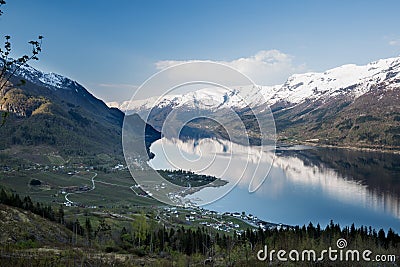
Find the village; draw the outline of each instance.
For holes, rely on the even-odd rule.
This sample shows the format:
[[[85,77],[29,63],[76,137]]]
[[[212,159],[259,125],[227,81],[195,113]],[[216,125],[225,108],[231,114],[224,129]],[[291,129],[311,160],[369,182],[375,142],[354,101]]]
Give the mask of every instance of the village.
[[[24,170],[29,173],[35,172],[44,173],[56,173],[63,176],[67,180],[77,176],[87,176],[86,180],[81,180],[80,184],[66,185],[59,185],[40,179],[31,179],[29,186],[35,190],[47,191],[52,190],[56,190],[54,197],[62,196],[64,200],[61,204],[67,207],[71,207],[89,209],[95,210],[105,216],[126,218],[131,218],[132,212],[126,210],[117,212],[106,205],[100,203],[96,204],[89,204],[73,201],[69,199],[72,195],[86,193],[95,189],[96,183],[119,186],[121,185],[109,183],[102,179],[94,180],[98,173],[107,173],[110,175],[115,175],[119,173],[128,172],[127,167],[121,163],[106,167],[97,167],[80,163],[68,165],[46,165],[34,164],[27,166],[23,166]],[[225,212],[223,213],[198,207],[194,205],[188,205],[184,207],[175,207],[171,206],[163,207],[155,207],[157,214],[154,219],[159,222],[172,224],[176,223],[186,225],[192,227],[203,226],[218,231],[240,235],[243,233],[244,229],[251,227],[254,231],[260,229],[265,230],[280,229],[284,230],[290,228],[290,226],[279,224],[275,224],[264,221],[251,214],[247,214],[244,212]],[[204,181],[211,182],[213,177],[203,176],[197,176],[193,173],[181,171],[176,171],[169,173],[166,171],[161,171],[161,175],[172,181],[178,180],[180,184],[185,184],[192,179],[192,176],[196,176],[192,182],[199,183]],[[128,188],[138,197],[145,199],[151,199],[152,194],[142,189],[140,185],[132,183]],[[15,168],[5,166],[2,172],[13,172]],[[159,189],[165,187],[165,184],[161,184]]]
[[[223,213],[198,207],[188,207],[184,208],[180,207],[165,207],[162,213],[163,219],[159,214],[157,218],[160,221],[164,220],[171,221],[184,219],[187,225],[200,225],[211,228],[215,230],[230,233],[234,232],[240,236],[244,230],[250,227],[255,230],[259,229],[264,230],[274,230],[272,229],[283,230],[289,229],[292,227],[288,225],[270,223],[262,220],[251,214],[235,212],[225,212]]]

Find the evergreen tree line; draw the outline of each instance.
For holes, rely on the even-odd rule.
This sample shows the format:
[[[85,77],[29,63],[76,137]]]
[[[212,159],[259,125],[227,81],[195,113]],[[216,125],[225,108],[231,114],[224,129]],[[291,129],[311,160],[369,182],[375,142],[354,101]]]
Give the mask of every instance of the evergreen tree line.
[[[325,228],[321,228],[319,224],[315,226],[311,223],[307,226],[299,226],[282,230],[275,229],[265,230],[260,228],[254,230],[249,228],[240,235],[235,232],[233,234],[225,233],[221,233],[205,227],[199,227],[196,229],[182,227],[178,228],[173,228],[159,227],[156,229],[149,229],[140,243],[137,237],[138,233],[137,228],[130,233],[124,227],[120,233],[121,247],[126,250],[139,246],[149,253],[165,251],[176,251],[187,255],[200,254],[207,256],[211,256],[219,251],[226,253],[241,251],[253,252],[253,257],[255,249],[261,249],[266,245],[272,249],[308,249],[323,250],[329,247],[336,248],[336,241],[341,238],[345,238],[351,248],[358,249],[375,249],[378,251],[396,251],[400,252],[400,236],[390,228],[387,233],[382,229],[377,232],[376,230],[362,226],[357,228],[354,224],[349,227],[340,228],[339,224],[334,224],[332,220]]]
[[[61,205],[59,211],[54,211],[51,206],[47,206],[39,203],[33,204],[29,196],[21,199],[18,194],[7,193],[3,188],[0,193],[0,203],[28,210],[49,220],[63,224],[75,234],[75,245],[78,239],[77,235],[82,236],[88,247],[93,245],[107,252],[115,251],[133,253],[140,255],[158,255],[163,254],[170,255],[177,253],[191,257],[200,256],[206,258],[223,258],[228,265],[234,262],[248,263],[257,261],[255,256],[258,250],[263,249],[266,244],[269,249],[299,250],[310,249],[321,251],[331,247],[335,249],[337,239],[344,238],[348,242],[348,249],[364,250],[368,249],[377,253],[383,253],[400,254],[400,236],[391,229],[386,232],[382,229],[377,231],[371,227],[357,227],[353,225],[343,228],[331,221],[324,229],[319,225],[298,226],[279,229],[248,229],[240,234],[236,232],[230,233],[219,232],[208,227],[183,227],[173,226],[167,227],[154,221],[151,216],[142,213],[137,215],[131,225],[121,229],[109,224],[103,219],[93,227],[90,217],[86,217],[85,223],[81,225],[78,220],[72,221],[64,221],[64,212]]]
[[[0,192],[0,203],[6,205],[23,209],[31,212],[42,217],[51,221],[59,223],[65,225],[69,229],[75,233],[79,235],[84,235],[84,228],[80,225],[78,220],[74,221],[68,221],[64,220],[64,211],[62,206],[56,211],[49,205],[45,205],[36,201],[35,205],[29,196],[25,196],[23,199],[17,194],[6,192],[3,187]]]
[[[42,204],[38,202],[34,204],[29,196],[25,196],[22,200],[18,194],[8,193],[2,188],[0,192],[0,203],[30,211],[33,213],[38,215],[51,221],[57,221],[61,223],[63,220],[64,213],[59,211],[60,212],[55,212],[51,206]]]

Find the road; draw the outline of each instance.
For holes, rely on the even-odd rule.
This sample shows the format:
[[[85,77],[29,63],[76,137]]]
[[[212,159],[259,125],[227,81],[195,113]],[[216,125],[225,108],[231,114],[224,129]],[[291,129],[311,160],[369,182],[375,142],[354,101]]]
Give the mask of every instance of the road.
[[[73,194],[77,194],[93,191],[95,188],[95,178],[96,178],[98,174],[96,173],[93,174],[95,175],[91,178],[92,184],[92,188],[90,190],[86,191],[80,191],[72,193],[67,193],[65,196],[66,203],[73,204],[73,201],[72,201],[67,197]]]

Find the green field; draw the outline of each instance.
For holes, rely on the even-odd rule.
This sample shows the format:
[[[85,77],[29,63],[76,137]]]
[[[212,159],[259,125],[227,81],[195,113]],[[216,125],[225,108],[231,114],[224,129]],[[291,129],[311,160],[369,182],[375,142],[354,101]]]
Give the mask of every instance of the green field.
[[[57,204],[65,202],[65,194],[60,193],[62,188],[74,186],[86,186],[91,188],[92,184],[91,180],[95,173],[92,171],[82,171],[72,175],[65,171],[64,172],[48,170],[24,170],[22,171],[0,172],[0,184],[5,187],[8,188],[22,196],[28,195],[31,196],[32,200],[49,204]],[[124,206],[124,207],[150,205],[154,205],[158,203],[154,200],[147,197],[137,196],[130,188],[135,182],[128,171],[125,170],[108,173],[99,172],[95,180],[95,189],[88,192],[80,192],[69,195],[69,199],[74,202],[85,205],[91,205],[118,208]],[[30,186],[31,179],[36,179],[42,182],[42,186]]]
[[[165,205],[150,197],[144,195],[142,189],[133,186],[137,184],[128,170],[114,170],[110,167],[105,171],[101,168],[83,166],[77,164],[75,165],[61,168],[60,165],[46,166],[31,166],[20,168],[14,165],[12,170],[4,170],[0,172],[0,185],[18,194],[22,197],[29,195],[33,202],[39,202],[51,206],[57,211],[62,204],[65,214],[65,218],[71,221],[78,220],[82,226],[88,217],[96,228],[103,219],[115,229],[130,228],[132,223],[139,212],[143,212],[147,215],[149,222],[174,227],[178,225],[186,228],[195,230],[199,227],[203,227],[202,223],[208,222],[213,225],[220,223],[226,224],[230,222],[240,225],[240,229],[245,229],[250,226],[242,221],[229,216],[215,215],[203,215],[198,209],[195,219],[188,221],[185,215],[190,215],[193,209],[177,208],[178,214],[164,210]],[[154,176],[154,172],[145,171],[136,171],[135,175],[137,179],[155,184],[159,183],[159,177]],[[39,180],[41,185],[31,185],[31,179]],[[50,160],[54,162],[62,158],[55,157]],[[92,190],[92,179],[96,187]],[[226,234],[233,235],[233,230]],[[211,225],[210,229],[215,231]]]

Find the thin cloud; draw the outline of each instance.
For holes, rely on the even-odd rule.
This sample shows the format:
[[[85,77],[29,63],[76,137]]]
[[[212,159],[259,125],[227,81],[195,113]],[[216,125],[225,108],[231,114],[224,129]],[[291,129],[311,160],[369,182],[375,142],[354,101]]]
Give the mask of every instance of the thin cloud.
[[[138,87],[137,85],[127,84],[111,83],[110,84],[106,83],[102,83],[97,85],[100,87],[113,88],[132,89],[137,89]]]
[[[274,85],[284,83],[289,76],[296,73],[306,72],[307,69],[305,64],[296,65],[293,61],[294,57],[278,50],[261,50],[254,55],[247,57],[238,58],[231,61],[213,61],[228,65],[245,74],[252,79],[255,83],[263,85]],[[184,61],[174,60],[163,60],[155,63],[156,68],[160,70],[177,64],[190,62],[194,62],[197,60],[188,60]]]
[[[99,83],[101,84],[96,84],[91,87],[96,87],[96,97],[97,97],[105,101],[105,102],[121,102],[131,98],[134,94],[138,87],[137,85],[122,83]],[[114,103],[113,106],[118,105]]]
[[[396,39],[398,40],[390,40],[388,44],[392,46],[400,46],[400,39]]]

